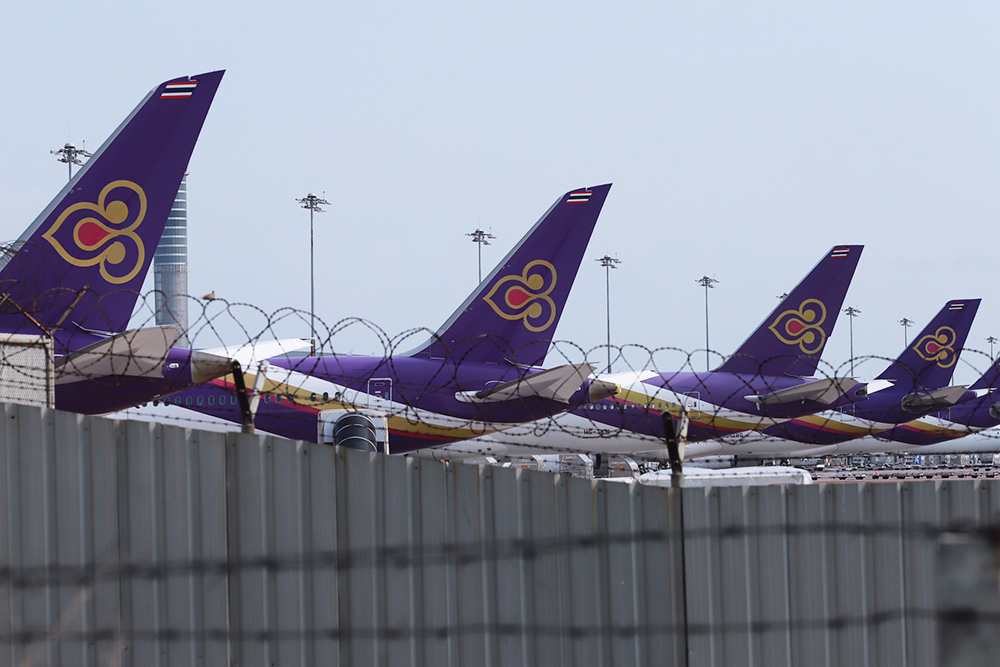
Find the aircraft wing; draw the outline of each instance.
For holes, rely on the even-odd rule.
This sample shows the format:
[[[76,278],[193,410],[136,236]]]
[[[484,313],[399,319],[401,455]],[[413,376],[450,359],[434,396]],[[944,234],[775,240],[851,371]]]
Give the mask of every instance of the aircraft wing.
[[[588,363],[563,365],[476,392],[458,392],[455,397],[461,401],[474,403],[497,402],[532,397],[539,397],[567,403],[596,367]]]
[[[60,357],[55,363],[56,385],[85,380],[100,376],[117,375],[139,377],[162,377],[168,353],[181,332],[172,325],[130,330],[110,337]]]
[[[916,393],[909,394],[902,399],[901,406],[905,411],[916,413],[933,411],[954,405],[963,398],[967,390],[967,386],[959,385],[960,386],[945,387],[930,392]]]
[[[817,380],[766,394],[744,396],[746,400],[762,405],[769,405],[791,403],[801,401],[815,401],[826,404],[831,404],[861,383],[851,378],[834,378]]]

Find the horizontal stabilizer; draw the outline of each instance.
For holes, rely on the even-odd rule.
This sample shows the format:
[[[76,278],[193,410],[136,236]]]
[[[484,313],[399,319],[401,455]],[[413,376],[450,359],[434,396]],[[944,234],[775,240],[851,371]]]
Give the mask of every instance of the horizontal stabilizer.
[[[158,326],[127,331],[97,342],[59,358],[55,364],[57,384],[81,381],[101,376],[116,375],[139,377],[160,377],[169,351],[180,335],[180,330],[172,326]]]
[[[291,338],[264,342],[249,343],[235,347],[226,346],[201,350],[202,352],[219,356],[238,361],[244,369],[249,369],[252,365],[274,357],[306,349],[311,349],[312,345],[311,339],[305,338]]]
[[[817,380],[800,385],[761,395],[752,395],[743,397],[747,400],[762,405],[786,404],[802,401],[814,401],[826,404],[832,404],[845,394],[853,389],[861,383],[851,378],[834,378]]]
[[[164,368],[173,345],[180,334],[180,330],[170,325],[131,330],[105,339],[59,358],[55,363],[56,385],[65,384],[110,376],[147,377],[159,378],[164,376]],[[191,382],[198,384],[220,376],[230,371],[230,358],[222,356],[183,350],[190,365]]]
[[[588,363],[565,365],[530,375],[483,390],[475,392],[458,392],[455,397],[460,401],[474,403],[498,402],[533,397],[539,397],[564,403],[568,403],[570,399],[596,367]]]
[[[912,393],[904,397],[900,403],[904,411],[912,413],[929,413],[955,405],[965,397],[967,387],[963,385],[940,388],[930,392]]]

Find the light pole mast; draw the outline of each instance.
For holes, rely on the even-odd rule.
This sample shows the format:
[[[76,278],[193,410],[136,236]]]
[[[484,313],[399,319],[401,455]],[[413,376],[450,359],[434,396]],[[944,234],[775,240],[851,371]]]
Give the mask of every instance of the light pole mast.
[[[67,164],[68,168],[68,180],[72,180],[72,165],[82,166],[83,162],[80,157],[88,158],[93,157],[93,154],[88,152],[84,149],[77,149],[73,143],[66,143],[63,148],[55,151],[50,151],[50,154],[57,155],[59,161]]]
[[[607,356],[608,360],[606,373],[611,373],[611,348],[610,325],[610,270],[619,268],[616,266],[622,262],[615,257],[613,258],[609,254],[595,260],[600,262],[602,267],[606,268],[606,293],[607,315]]]
[[[325,210],[320,208],[320,205],[330,205],[329,202],[313,193],[309,193],[305,198],[295,200],[302,205],[302,208],[310,210],[310,301],[311,333],[314,349],[315,347],[315,305],[314,296],[315,292],[314,287],[314,213],[320,212],[325,212]]]
[[[986,338],[986,340],[990,345],[990,355],[991,363],[995,362],[993,351],[993,347],[994,343],[1000,342],[1000,340],[995,337],[991,335]]]
[[[706,355],[706,371],[710,370],[709,349],[709,311],[708,290],[714,287],[719,281],[706,275],[695,282],[705,288],[705,311],[706,333],[706,341],[705,345]]]
[[[905,317],[897,322],[904,328],[904,348],[908,346],[908,334],[907,330],[914,322]]]
[[[482,274],[481,253],[483,245],[491,245],[490,241],[496,238],[495,236],[479,228],[477,228],[474,232],[465,234],[469,236],[473,242],[477,244],[478,250],[478,268],[479,282],[482,283]]]
[[[843,313],[849,316],[850,320],[850,353],[851,375],[854,376],[854,361],[853,338],[853,319],[859,316],[862,312],[858,309],[851,306],[843,309]]]

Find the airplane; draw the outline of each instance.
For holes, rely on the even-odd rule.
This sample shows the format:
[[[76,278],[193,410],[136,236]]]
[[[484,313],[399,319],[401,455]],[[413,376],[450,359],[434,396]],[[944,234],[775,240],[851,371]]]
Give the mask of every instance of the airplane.
[[[1000,363],[995,362],[969,389],[975,396],[939,411],[899,425],[879,435],[879,439],[889,448],[881,451],[892,451],[955,441],[1000,425],[1000,396],[995,392],[1000,386]],[[965,443],[956,443],[959,448]]]
[[[621,394],[554,417],[551,421],[527,424],[503,433],[415,454],[440,459],[506,455],[568,453],[607,454],[663,452],[667,428],[678,434],[686,429],[689,453],[693,443],[709,440],[727,433],[762,430],[777,423],[827,409],[853,404],[866,398],[865,386],[850,378],[814,378],[821,354],[832,331],[864,246],[853,245],[834,246],[736,351],[712,372],[663,372],[651,370],[602,375],[597,378],[622,386]]]
[[[947,386],[959,358],[980,304],[980,299],[950,300],[905,350],[874,381],[867,384],[868,399],[864,402],[797,418],[765,429],[764,434],[787,440],[788,447],[801,450],[800,444],[829,445],[887,431],[898,425],[974,397],[974,393],[965,386]]]
[[[285,437],[397,454],[477,436],[547,416],[613,395],[619,389],[614,383],[587,379],[596,367],[588,363],[568,364],[545,370],[540,367],[548,353],[567,298],[597,220],[611,186],[607,184],[569,191],[559,198],[500,263],[435,333],[416,349],[398,355],[391,350],[399,343],[394,341],[383,356],[348,356],[333,354],[306,357],[278,356],[240,376],[232,375],[171,396],[165,402],[238,424],[246,417],[248,406],[241,403],[239,385],[260,387],[254,420],[254,428]]]
[[[129,320],[188,163],[224,72],[219,71],[165,81],[150,92],[0,259],[0,333],[43,336],[52,340],[55,375],[55,405],[58,409],[90,414],[106,413],[133,406],[233,371],[229,359],[172,346],[181,332],[169,327],[128,328]]]

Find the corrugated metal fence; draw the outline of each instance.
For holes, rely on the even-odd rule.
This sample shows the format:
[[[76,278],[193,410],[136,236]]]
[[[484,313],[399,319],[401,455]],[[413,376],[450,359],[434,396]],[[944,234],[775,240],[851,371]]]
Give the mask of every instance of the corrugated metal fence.
[[[85,417],[28,407],[1,407],[0,448],[0,664],[15,665],[726,665],[936,665],[933,587],[939,530],[960,520],[985,525],[1000,511],[1000,482],[974,481],[826,485],[685,491],[682,496],[668,489],[583,480],[529,471],[455,465],[381,456],[256,436],[230,435]]]

